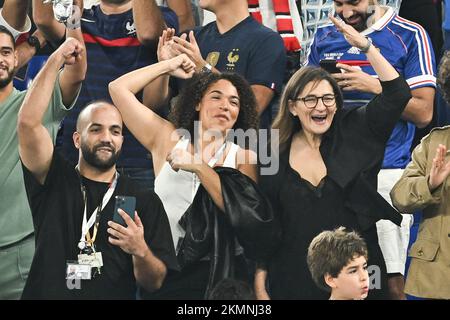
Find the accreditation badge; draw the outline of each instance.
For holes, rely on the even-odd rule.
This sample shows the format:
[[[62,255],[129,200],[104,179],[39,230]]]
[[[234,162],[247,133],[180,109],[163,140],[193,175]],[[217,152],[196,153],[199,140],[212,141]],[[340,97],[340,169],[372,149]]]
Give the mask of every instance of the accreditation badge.
[[[91,254],[79,254],[78,257],[78,263],[81,264],[86,264],[91,266],[91,268],[99,268],[103,266],[103,261],[101,252],[94,252]]]
[[[87,264],[80,264],[74,261],[67,262],[66,273],[66,279],[73,279],[90,280],[91,278],[91,266]]]

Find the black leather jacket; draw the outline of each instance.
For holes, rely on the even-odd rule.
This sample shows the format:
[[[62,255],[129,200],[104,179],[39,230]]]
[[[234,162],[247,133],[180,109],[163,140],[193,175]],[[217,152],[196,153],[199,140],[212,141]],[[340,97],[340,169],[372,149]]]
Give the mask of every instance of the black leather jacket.
[[[225,278],[232,278],[234,274],[235,238],[244,249],[245,257],[256,261],[263,261],[272,255],[278,245],[281,238],[281,230],[278,221],[274,219],[274,215],[269,203],[257,186],[252,180],[237,170],[230,168],[218,167],[214,169],[220,176],[225,212],[223,212],[216,206],[206,190],[201,185],[196,195],[193,202],[181,219],[179,224],[187,231],[178,255],[180,265],[184,267],[208,255],[210,256],[211,265],[208,286],[206,292],[207,297],[216,283]]]

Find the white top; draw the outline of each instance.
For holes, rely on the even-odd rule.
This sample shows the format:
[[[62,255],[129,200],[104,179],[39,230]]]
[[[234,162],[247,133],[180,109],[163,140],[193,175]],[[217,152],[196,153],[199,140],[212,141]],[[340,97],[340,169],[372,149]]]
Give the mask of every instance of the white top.
[[[157,177],[155,179],[155,193],[160,197],[169,220],[170,227],[175,248],[178,249],[177,246],[179,239],[184,237],[185,232],[178,223],[181,218],[193,201],[199,187],[200,181],[196,174],[187,171],[181,170],[177,172],[171,168],[170,164],[166,161]],[[228,142],[231,146],[223,163],[223,167],[236,168],[236,157],[239,146],[233,143]],[[177,143],[174,149],[182,149],[187,150],[190,140],[182,137]],[[225,148],[221,148],[209,162],[208,166],[213,167],[221,156]]]
[[[30,18],[29,19],[28,14],[25,19],[25,25],[23,28],[23,30],[17,30],[12,27],[4,18],[2,12],[3,8],[0,8],[0,25],[1,25],[7,28],[12,34],[15,40],[22,34],[29,32],[32,26]]]

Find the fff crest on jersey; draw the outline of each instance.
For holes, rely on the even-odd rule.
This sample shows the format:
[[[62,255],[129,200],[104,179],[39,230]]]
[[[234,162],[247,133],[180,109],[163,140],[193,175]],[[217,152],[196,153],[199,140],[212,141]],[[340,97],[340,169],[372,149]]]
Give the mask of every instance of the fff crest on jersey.
[[[136,30],[134,21],[130,20],[127,20],[124,26],[126,30],[126,34],[132,36],[134,36],[136,34]]]
[[[228,55],[227,58],[228,61],[227,66],[227,71],[234,71],[235,66],[239,59],[239,53],[238,55],[239,49],[237,48],[233,49],[232,50]]]
[[[211,66],[216,67],[217,64],[219,60],[220,54],[220,52],[210,52],[207,57],[206,60]]]

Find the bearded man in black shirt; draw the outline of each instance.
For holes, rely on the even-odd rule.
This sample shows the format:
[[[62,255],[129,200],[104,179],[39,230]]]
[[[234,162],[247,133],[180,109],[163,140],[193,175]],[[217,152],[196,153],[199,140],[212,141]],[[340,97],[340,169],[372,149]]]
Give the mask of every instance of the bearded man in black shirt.
[[[18,124],[19,150],[24,172],[24,179],[36,233],[36,252],[22,298],[27,299],[135,299],[137,286],[152,292],[161,286],[168,269],[176,269],[177,265],[168,222],[162,203],[154,193],[140,190],[133,182],[117,172],[115,164],[123,143],[121,114],[114,106],[106,102],[91,103],[80,113],[73,138],[75,146],[80,150],[78,166],[74,167],[56,152],[47,130],[42,123],[61,64],[74,64],[81,52],[75,50],[64,55],[57,61],[49,60],[27,93],[19,114]],[[124,226],[113,222],[115,195],[136,197],[136,211],[132,220],[133,212],[118,211],[125,222]]]

